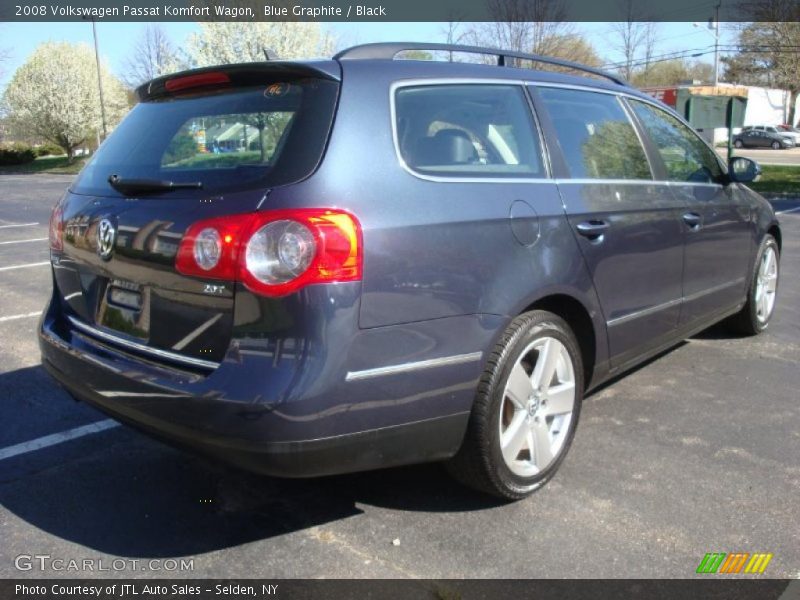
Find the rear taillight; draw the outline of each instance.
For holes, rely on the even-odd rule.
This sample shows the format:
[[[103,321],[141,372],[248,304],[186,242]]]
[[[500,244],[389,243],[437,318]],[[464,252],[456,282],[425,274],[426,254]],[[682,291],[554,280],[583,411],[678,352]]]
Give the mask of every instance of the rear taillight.
[[[61,202],[60,200],[55,206],[51,212],[49,226],[49,245],[52,250],[63,251],[63,212]]]
[[[250,290],[263,295],[282,296],[312,284],[360,280],[362,271],[361,229],[358,220],[348,212],[332,209],[298,209],[281,211],[269,211],[214,218],[201,221],[190,226],[180,245],[176,261],[176,269],[183,274],[204,278],[240,281]]]

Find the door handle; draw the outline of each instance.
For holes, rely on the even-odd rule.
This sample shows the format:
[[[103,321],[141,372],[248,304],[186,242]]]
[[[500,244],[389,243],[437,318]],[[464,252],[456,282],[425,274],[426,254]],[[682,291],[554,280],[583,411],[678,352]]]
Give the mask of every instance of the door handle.
[[[580,223],[576,226],[578,233],[592,241],[601,241],[604,234],[609,227],[607,222],[599,220],[591,220]]]
[[[699,230],[702,226],[702,216],[694,212],[690,212],[686,213],[682,216],[683,221],[688,225],[691,230]]]

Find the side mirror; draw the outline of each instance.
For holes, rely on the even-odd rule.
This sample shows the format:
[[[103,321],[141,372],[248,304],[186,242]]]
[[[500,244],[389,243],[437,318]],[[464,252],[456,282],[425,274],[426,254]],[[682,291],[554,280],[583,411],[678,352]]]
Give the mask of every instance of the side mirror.
[[[743,157],[733,157],[729,163],[729,175],[732,181],[747,183],[757,181],[762,172],[761,168],[756,161]]]

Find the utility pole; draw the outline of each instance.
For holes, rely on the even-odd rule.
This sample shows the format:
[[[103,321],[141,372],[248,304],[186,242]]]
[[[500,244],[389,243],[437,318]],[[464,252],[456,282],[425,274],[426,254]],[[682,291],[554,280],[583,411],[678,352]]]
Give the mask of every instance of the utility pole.
[[[719,19],[722,0],[719,0],[715,7],[715,16],[708,19],[707,32],[715,38],[714,49],[713,84],[716,88],[719,83],[719,53],[720,31],[720,23]],[[696,22],[692,25],[697,28],[701,28],[699,24]]]
[[[107,138],[107,129],[106,116],[104,104],[104,98],[101,73],[101,68],[99,56],[98,41],[96,30],[96,24],[94,18],[91,19],[92,25],[95,54],[98,79],[98,84],[101,114],[103,134],[103,139]]]
[[[714,37],[715,37],[714,56],[714,87],[716,88],[719,83],[719,52],[720,30],[720,22],[719,18],[720,16],[721,0],[715,6],[714,28],[715,32]]]

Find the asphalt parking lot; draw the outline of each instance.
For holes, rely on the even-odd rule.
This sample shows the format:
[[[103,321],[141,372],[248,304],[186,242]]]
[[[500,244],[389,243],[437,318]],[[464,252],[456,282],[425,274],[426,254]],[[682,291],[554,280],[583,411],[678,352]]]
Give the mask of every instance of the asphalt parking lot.
[[[51,288],[47,244],[48,212],[70,179],[56,176],[0,176],[0,515],[0,577],[177,576],[241,578],[396,577],[444,578],[495,577],[691,577],[706,552],[773,552],[765,577],[800,577],[800,260],[800,201],[784,199],[776,203],[784,230],[784,250],[777,310],[768,333],[756,338],[736,338],[717,327],[695,337],[586,398],[574,444],[555,480],[528,500],[508,505],[466,490],[450,480],[437,464],[305,481],[286,481],[247,474],[174,450],[107,421],[105,416],[72,400],[49,379],[39,364],[35,325]],[[19,555],[49,555],[51,559],[125,561],[119,570],[87,572],[15,567]],[[36,440],[69,431],[74,438],[37,449]],[[192,571],[168,571],[165,559],[192,560]],[[95,423],[108,428],[94,432],[79,428]]]

